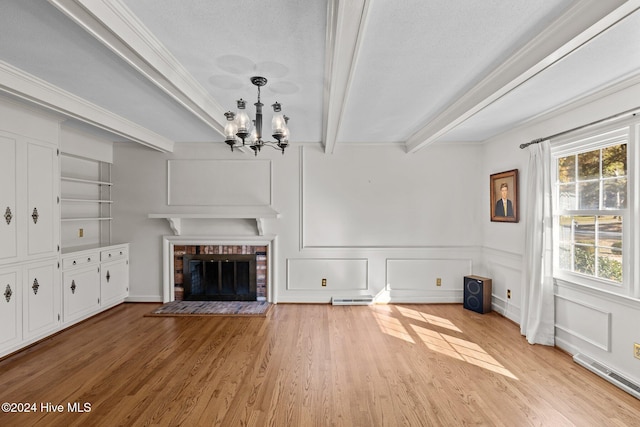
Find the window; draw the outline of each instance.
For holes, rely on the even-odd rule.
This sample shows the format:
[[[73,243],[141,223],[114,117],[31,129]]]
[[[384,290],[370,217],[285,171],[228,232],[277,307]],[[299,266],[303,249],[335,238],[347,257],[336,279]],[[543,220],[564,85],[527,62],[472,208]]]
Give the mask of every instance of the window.
[[[555,165],[555,260],[556,273],[581,276],[605,286],[621,286],[625,280],[626,263],[629,258],[625,245],[628,210],[628,198],[627,149],[630,129],[626,127],[590,137],[568,142],[553,150]]]

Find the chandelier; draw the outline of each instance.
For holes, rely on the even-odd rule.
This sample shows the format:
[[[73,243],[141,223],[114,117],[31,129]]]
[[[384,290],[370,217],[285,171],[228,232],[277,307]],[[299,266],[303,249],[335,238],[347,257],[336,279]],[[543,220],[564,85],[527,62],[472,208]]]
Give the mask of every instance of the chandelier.
[[[275,149],[280,149],[284,155],[285,148],[288,146],[289,130],[287,126],[289,118],[281,113],[281,103],[275,102],[272,106],[274,111],[274,115],[272,119],[272,136],[277,140],[276,142],[266,141],[262,140],[262,109],[263,105],[260,99],[260,88],[266,85],[267,79],[259,76],[255,76],[250,78],[251,83],[258,87],[257,102],[254,104],[256,108],[255,120],[251,121],[245,111],[246,103],[243,99],[237,101],[238,112],[236,113],[229,111],[224,114],[227,120],[224,130],[225,141],[230,147],[232,151],[236,147],[240,146],[240,139],[243,146],[248,145],[254,152],[256,156],[263,146],[269,146]],[[253,129],[251,125],[253,122]]]

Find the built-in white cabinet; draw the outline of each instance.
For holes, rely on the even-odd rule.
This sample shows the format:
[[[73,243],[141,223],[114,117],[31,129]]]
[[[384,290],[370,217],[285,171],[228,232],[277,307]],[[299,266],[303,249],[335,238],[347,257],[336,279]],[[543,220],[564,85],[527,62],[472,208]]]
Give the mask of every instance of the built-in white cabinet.
[[[66,326],[93,315],[103,310],[123,302],[128,297],[129,273],[128,244],[123,244],[71,252],[62,256],[63,276],[63,319]]]
[[[20,342],[22,338],[22,324],[21,295],[22,291],[20,271],[15,267],[0,269],[0,290],[1,294],[0,299],[0,348],[14,345]]]
[[[112,144],[61,125],[60,118],[30,108],[20,103],[0,97],[0,357],[7,355],[91,316],[124,301],[128,297],[129,271],[128,244],[112,245],[111,240],[111,182]],[[64,156],[60,148],[66,148]]]
[[[60,252],[59,166],[59,117],[51,116],[0,98],[0,357],[58,331],[61,323]]]
[[[23,340],[38,339],[58,330],[60,323],[60,277],[57,259],[25,264],[23,275],[23,286],[22,290],[23,296]]]
[[[0,355],[42,338],[58,330],[60,325],[60,275],[58,259],[54,258],[40,261],[20,264],[14,264],[0,268],[0,285],[2,292],[0,299]]]
[[[63,319],[65,324],[72,322],[97,312],[100,308],[100,272],[99,251],[83,251],[78,253],[73,254],[62,257],[63,271],[62,275],[63,289]]]
[[[100,282],[101,300],[103,307],[107,307],[123,301],[129,294],[129,270],[128,245],[116,247],[101,251],[101,278]]]
[[[0,260],[10,260],[17,257],[17,222],[16,218],[17,206],[17,177],[16,173],[17,167],[17,142],[15,138],[0,134],[0,184],[0,211],[3,217],[0,221]]]
[[[2,216],[0,231],[0,263],[14,262],[57,255],[59,248],[58,169],[58,152],[56,144],[40,141],[36,141],[26,137],[0,131],[0,209]]]

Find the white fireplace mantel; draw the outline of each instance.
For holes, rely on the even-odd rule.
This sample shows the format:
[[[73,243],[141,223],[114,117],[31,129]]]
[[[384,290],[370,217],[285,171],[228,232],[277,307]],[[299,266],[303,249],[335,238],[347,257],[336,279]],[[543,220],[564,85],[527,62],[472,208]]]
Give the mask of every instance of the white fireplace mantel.
[[[173,301],[175,296],[174,291],[175,282],[174,249],[174,245],[244,245],[267,246],[268,258],[267,277],[267,301],[277,303],[278,297],[277,292],[277,288],[274,284],[278,283],[278,264],[276,261],[278,255],[277,246],[277,236],[273,235],[251,236],[200,236],[181,235],[177,236],[163,236],[163,303]]]
[[[236,206],[220,206],[209,210],[205,213],[153,213],[148,215],[149,218],[157,218],[166,219],[169,223],[174,235],[178,236],[182,234],[182,221],[192,219],[252,219],[256,221],[257,234],[260,236],[264,235],[263,220],[271,218],[279,218],[280,214],[269,206],[250,206],[246,207]]]

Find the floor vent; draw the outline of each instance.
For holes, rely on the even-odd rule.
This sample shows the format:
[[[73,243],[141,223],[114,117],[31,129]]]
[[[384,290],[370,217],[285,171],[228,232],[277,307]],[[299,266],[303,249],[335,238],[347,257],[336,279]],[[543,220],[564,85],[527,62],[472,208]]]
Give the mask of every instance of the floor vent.
[[[374,300],[373,296],[359,296],[355,297],[338,297],[340,298],[332,297],[332,305],[369,305],[373,304],[373,300]]]
[[[624,377],[605,366],[582,354],[578,353],[573,358],[575,362],[595,373],[613,384],[637,398],[640,399],[640,385],[637,384]]]

